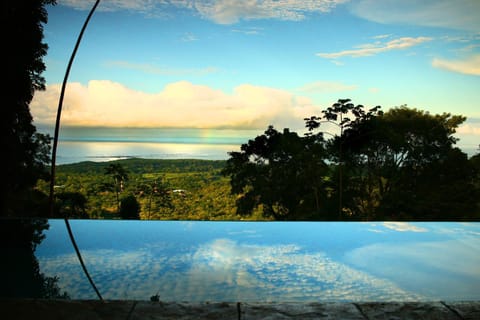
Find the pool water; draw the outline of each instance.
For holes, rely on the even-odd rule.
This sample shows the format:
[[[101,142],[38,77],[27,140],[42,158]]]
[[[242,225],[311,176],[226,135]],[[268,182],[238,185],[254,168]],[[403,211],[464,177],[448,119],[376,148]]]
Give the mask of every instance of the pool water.
[[[301,302],[318,301],[385,301],[480,300],[480,223],[433,222],[417,223],[393,222],[256,222],[69,220],[88,271],[104,299],[148,300],[157,293],[162,301],[230,301]],[[59,286],[73,299],[95,299],[96,295],[85,277],[69,239],[63,220],[49,220],[50,228],[43,233],[47,236],[35,251],[42,272],[47,276],[57,276]]]

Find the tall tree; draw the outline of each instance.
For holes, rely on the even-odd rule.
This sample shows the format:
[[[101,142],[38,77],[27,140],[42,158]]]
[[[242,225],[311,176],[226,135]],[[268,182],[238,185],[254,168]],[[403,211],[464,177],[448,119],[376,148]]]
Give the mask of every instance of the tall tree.
[[[336,103],[321,112],[323,116],[314,116],[304,119],[309,132],[307,135],[312,135],[313,130],[318,130],[322,132],[323,125],[328,124],[333,124],[339,128],[339,134],[334,134],[327,142],[328,158],[334,169],[332,183],[333,188],[332,192],[338,203],[337,207],[338,213],[336,219],[341,220],[348,218],[356,218],[356,212],[351,209],[355,204],[359,188],[366,190],[372,189],[365,179],[361,179],[364,169],[352,164],[352,160],[359,154],[350,150],[345,146],[347,137],[353,137],[354,140],[368,140],[370,132],[365,132],[377,116],[383,115],[380,105],[367,110],[363,105],[354,105],[350,99],[339,99]],[[361,203],[365,204],[365,197],[362,197]],[[367,199],[371,199],[372,194],[370,191]]]
[[[46,70],[42,59],[46,55],[48,47],[43,41],[43,24],[47,23],[47,16],[46,5],[56,5],[56,0],[27,0],[25,1],[6,1],[2,2],[1,18],[2,24],[4,47],[4,66],[3,70],[6,81],[2,84],[4,101],[0,121],[0,137],[3,150],[2,157],[4,169],[1,174],[2,188],[0,192],[1,196],[0,211],[2,215],[17,216],[40,214],[46,215],[48,213],[34,212],[36,206],[31,203],[35,201],[35,193],[33,189],[38,179],[48,175],[47,166],[49,162],[50,144],[50,137],[37,132],[30,112],[29,105],[36,90],[45,90],[45,80],[41,74]]]
[[[120,211],[120,194],[124,189],[124,184],[128,179],[128,173],[126,169],[122,165],[118,163],[110,163],[105,169],[105,174],[110,175],[113,181],[112,186],[116,196],[116,200],[117,212],[118,214]]]
[[[325,195],[323,178],[326,174],[327,167],[324,161],[323,140],[322,136],[311,136],[304,138],[300,137],[294,132],[284,129],[283,133],[276,130],[270,125],[265,133],[242,145],[240,152],[231,152],[226,167],[223,171],[224,175],[230,176],[232,192],[238,195],[237,204],[237,213],[242,214],[250,214],[256,208],[261,206],[264,216],[273,218],[277,220],[289,220],[306,219],[305,212],[309,218],[315,214],[320,205],[320,198]]]
[[[449,184],[464,183],[467,187],[468,174],[464,172],[457,175],[450,174],[448,179],[439,180],[433,179],[432,172],[451,172],[452,157],[465,164],[467,159],[453,149],[457,140],[454,136],[455,130],[466,118],[450,114],[432,115],[427,112],[402,106],[390,110],[382,115],[370,118],[358,118],[362,121],[353,122],[338,141],[343,145],[345,166],[354,172],[348,186],[355,188],[350,209],[358,216],[365,220],[404,219],[432,219],[446,214],[446,199],[456,196],[450,192],[459,192],[445,187]],[[434,189],[437,194],[442,194],[443,204],[433,200],[432,193]],[[450,205],[449,211],[454,210]]]
[[[146,214],[145,219],[151,219],[152,207],[155,206],[155,208],[164,208],[173,209],[173,206],[171,196],[162,178],[147,181],[143,181],[139,183],[136,189],[136,193],[139,197],[143,197],[147,198],[146,209]]]
[[[384,201],[379,209],[380,217],[387,212],[393,212],[392,207],[397,207],[395,211],[409,219],[445,220],[462,219],[472,211],[475,197],[472,186],[473,169],[469,163],[466,154],[454,147],[458,139],[454,136],[457,127],[465,121],[465,117],[448,113],[432,115],[427,112],[402,106],[390,110],[382,120],[383,128],[387,129],[389,138],[386,142],[389,147],[387,154],[395,160],[387,178],[388,183],[384,189]]]

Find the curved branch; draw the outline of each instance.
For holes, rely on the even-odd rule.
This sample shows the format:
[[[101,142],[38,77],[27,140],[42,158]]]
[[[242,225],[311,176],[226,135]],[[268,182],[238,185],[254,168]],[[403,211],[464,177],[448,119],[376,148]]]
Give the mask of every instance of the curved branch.
[[[55,128],[52,151],[51,175],[49,199],[50,211],[50,216],[53,216],[54,210],[54,191],[55,179],[56,157],[56,153],[57,149],[61,114],[65,90],[71,67],[85,30],[89,21],[100,1],[101,0],[96,0],[96,1],[89,14],[82,28],[71,56],[68,64],[62,85],[57,114]],[[101,301],[104,300],[95,285],[87,270],[76,242],[67,217],[64,218],[69,236],[83,270],[96,294]]]

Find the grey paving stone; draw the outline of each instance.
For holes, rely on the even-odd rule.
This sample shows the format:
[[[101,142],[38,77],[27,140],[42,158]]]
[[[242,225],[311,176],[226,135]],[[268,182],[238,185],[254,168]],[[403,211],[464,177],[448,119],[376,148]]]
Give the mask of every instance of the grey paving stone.
[[[357,320],[364,320],[364,318],[355,305],[346,303],[330,303],[241,303],[241,320],[255,320],[260,319],[264,320],[277,319],[332,319]]]
[[[30,300],[6,300],[0,301],[0,310],[2,311],[0,318],[4,320],[32,320],[36,319],[71,320],[106,320],[127,319],[129,313],[133,305],[133,302],[127,301],[108,301],[102,302],[97,300],[93,301],[83,300],[84,301],[74,300]]]
[[[479,320],[480,318],[480,304],[479,302],[469,301],[460,301],[458,302],[446,302],[445,304],[449,307],[456,311],[461,317],[462,319],[469,320]]]
[[[111,320],[115,319],[136,320],[149,319],[153,320],[172,319],[179,320],[196,319],[248,320],[293,319],[339,319],[348,320],[385,319],[392,320],[425,319],[446,320],[455,319],[480,320],[480,301],[462,302],[398,302],[332,303],[230,303],[222,302],[214,303],[164,302],[128,301],[118,300],[101,302],[97,300],[26,300],[0,300],[0,319],[5,320],[49,319],[60,320]]]
[[[460,318],[453,312],[440,302],[389,302],[387,303],[377,302],[371,303],[358,303],[357,305],[365,316],[369,319],[407,320],[411,319],[434,320],[459,320]]]
[[[129,319],[132,320],[140,320],[147,319],[156,320],[173,319],[177,320],[198,319],[210,319],[214,320],[219,319],[238,319],[237,307],[236,303],[176,303],[150,302],[138,302],[135,307]]]

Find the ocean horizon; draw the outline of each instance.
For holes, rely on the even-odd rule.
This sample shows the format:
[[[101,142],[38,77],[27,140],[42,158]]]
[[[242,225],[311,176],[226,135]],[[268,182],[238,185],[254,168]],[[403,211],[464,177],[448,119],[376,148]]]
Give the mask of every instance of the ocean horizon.
[[[110,161],[131,158],[162,159],[188,159],[225,160],[229,158],[229,151],[240,151],[241,145],[261,134],[264,130],[247,129],[243,130],[227,129],[189,129],[167,128],[135,128],[65,127],[60,129],[56,161],[56,165],[75,163],[85,161],[93,161],[97,162]],[[53,137],[54,128],[46,127],[37,127],[38,132],[49,134]]]
[[[143,128],[62,127],[60,130],[56,161],[56,165],[76,163],[86,161],[103,162],[131,158],[160,159],[192,159],[215,160],[227,160],[231,151],[240,151],[241,145],[263,133],[266,129],[221,129]],[[478,153],[478,146],[473,144],[465,144],[460,141],[457,146],[470,156]],[[50,127],[37,126],[38,132],[53,135],[54,130]]]

